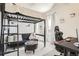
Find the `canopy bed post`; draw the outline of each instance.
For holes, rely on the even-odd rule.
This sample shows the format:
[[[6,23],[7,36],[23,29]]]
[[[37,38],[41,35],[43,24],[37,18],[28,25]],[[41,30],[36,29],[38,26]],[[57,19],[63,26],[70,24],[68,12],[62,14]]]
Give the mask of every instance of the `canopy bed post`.
[[[46,21],[44,19],[44,48],[46,45]]]
[[[18,48],[17,52],[17,56],[19,56],[19,41],[18,43],[19,39],[19,34],[18,27],[18,23],[17,25],[17,50]]]
[[[1,43],[0,41],[1,47],[0,45],[1,51],[0,52],[3,57],[4,55],[4,38],[3,31],[4,33],[3,22],[4,15],[5,7],[5,3],[0,3],[0,7],[1,17],[1,41],[0,39]]]
[[[36,31],[36,24],[34,22],[34,34]]]
[[[17,11],[17,50],[18,48],[17,52],[17,56],[19,56],[19,31],[18,22],[19,18],[18,20],[18,15],[19,15]]]
[[[8,25],[10,25],[10,19],[11,18],[7,17]],[[9,37],[10,30],[9,26],[8,29],[8,35]]]

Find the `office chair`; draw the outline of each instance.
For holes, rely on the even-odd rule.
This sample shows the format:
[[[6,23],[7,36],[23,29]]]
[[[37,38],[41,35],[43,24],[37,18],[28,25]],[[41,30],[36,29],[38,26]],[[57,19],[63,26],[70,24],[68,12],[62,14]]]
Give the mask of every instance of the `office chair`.
[[[55,39],[56,41],[60,41],[63,40],[63,36],[62,38],[63,32],[60,31],[58,26],[55,26],[55,31],[54,29],[55,35]],[[60,54],[61,56],[64,50],[63,48],[55,44],[55,48],[59,53],[60,51]],[[56,54],[55,56],[57,56]]]

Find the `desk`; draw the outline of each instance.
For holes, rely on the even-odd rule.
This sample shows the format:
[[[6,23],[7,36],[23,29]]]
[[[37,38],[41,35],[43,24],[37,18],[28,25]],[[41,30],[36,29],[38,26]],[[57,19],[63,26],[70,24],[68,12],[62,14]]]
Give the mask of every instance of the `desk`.
[[[64,48],[64,56],[67,56],[68,51],[72,51],[76,53],[76,57],[77,56],[79,52],[79,48],[73,45],[73,43],[77,42],[77,39],[75,37],[73,40],[72,38],[70,42],[65,41],[67,40],[56,41],[53,43],[60,46]]]

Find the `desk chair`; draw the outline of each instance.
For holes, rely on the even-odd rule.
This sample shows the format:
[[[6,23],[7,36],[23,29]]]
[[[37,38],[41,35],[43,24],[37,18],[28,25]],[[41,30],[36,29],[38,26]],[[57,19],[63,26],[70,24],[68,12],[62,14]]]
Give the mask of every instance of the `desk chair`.
[[[64,40],[63,39],[62,35],[64,34],[60,31],[58,26],[55,26],[55,40],[58,41]],[[60,51],[60,54],[61,56],[64,50],[63,48],[55,44],[55,48],[59,53]],[[56,54],[55,56],[57,56]]]

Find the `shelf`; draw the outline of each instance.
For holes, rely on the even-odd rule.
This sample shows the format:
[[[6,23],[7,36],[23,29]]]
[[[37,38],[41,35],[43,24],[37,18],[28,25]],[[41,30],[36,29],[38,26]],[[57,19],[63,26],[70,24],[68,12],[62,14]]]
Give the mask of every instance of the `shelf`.
[[[43,34],[42,34],[37,34],[35,35],[44,36]]]
[[[4,35],[9,35],[7,34],[12,35],[20,35],[17,33],[4,33]]]
[[[16,42],[5,42],[4,44],[12,43],[17,44],[19,44],[19,41],[14,41]]]
[[[3,53],[6,54],[18,51],[19,50],[15,50],[11,51],[5,52]]]
[[[5,27],[17,27],[17,25],[2,25]]]
[[[9,33],[9,35],[19,35],[26,34],[30,34],[28,33]],[[4,33],[4,35],[8,35],[8,33]],[[42,33],[41,35],[43,36]],[[38,35],[38,34],[37,33],[37,35]]]

